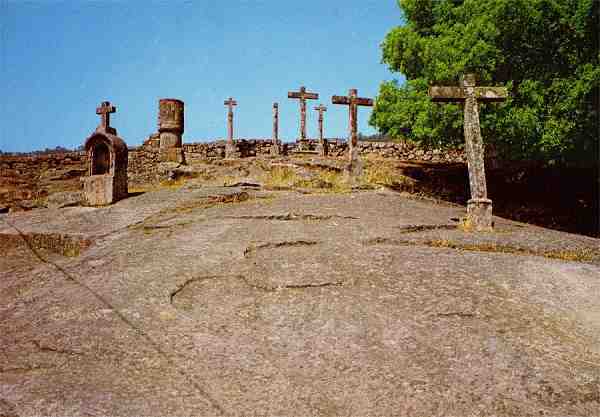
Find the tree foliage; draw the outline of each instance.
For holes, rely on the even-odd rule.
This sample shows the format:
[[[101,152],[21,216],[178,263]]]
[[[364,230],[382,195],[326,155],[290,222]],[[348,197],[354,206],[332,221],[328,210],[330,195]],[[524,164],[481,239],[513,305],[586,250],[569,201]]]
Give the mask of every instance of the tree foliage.
[[[477,73],[480,85],[503,85],[509,88],[509,99],[503,104],[488,104],[480,106],[483,139],[506,157],[564,160],[592,159],[597,157],[598,131],[598,106],[600,83],[600,54],[598,48],[599,0],[398,0],[404,16],[404,24],[391,30],[382,44],[383,60],[392,70],[404,74],[408,80],[402,86],[396,81],[382,83],[370,123],[384,133],[394,136],[403,136],[424,144],[451,145],[463,143],[462,110],[458,105],[433,104],[427,95],[428,85],[457,85],[461,75],[468,72]]]

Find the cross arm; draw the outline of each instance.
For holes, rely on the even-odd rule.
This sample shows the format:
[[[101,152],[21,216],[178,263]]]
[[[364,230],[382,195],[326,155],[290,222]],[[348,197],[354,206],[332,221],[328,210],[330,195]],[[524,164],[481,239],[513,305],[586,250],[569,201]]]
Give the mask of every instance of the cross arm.
[[[237,105],[237,101],[233,100],[226,100],[225,102],[224,100],[224,105],[231,105],[235,106]]]
[[[505,101],[508,96],[508,91],[506,87],[476,87],[475,91],[478,101],[489,102],[500,102]]]
[[[428,92],[428,94],[431,98],[433,102],[461,102],[465,100],[466,96],[463,87],[445,86],[430,86]]]
[[[349,105],[350,103],[350,99],[346,96],[334,96],[336,95],[332,96],[332,104],[338,104]]]
[[[111,106],[98,107],[96,110],[96,114],[101,114],[114,113],[116,112],[116,107],[111,105]]]
[[[317,99],[319,98],[319,94],[317,93],[305,93],[304,96],[305,99]]]
[[[372,99],[364,98],[356,98],[355,101],[356,104],[360,106],[373,106],[373,101]]]
[[[447,86],[430,86],[428,92],[428,94],[431,98],[433,102],[460,102],[464,101],[466,97],[464,89],[461,87]],[[506,87],[475,87],[475,96],[478,101],[487,102],[498,102],[505,101],[508,96],[508,91]]]

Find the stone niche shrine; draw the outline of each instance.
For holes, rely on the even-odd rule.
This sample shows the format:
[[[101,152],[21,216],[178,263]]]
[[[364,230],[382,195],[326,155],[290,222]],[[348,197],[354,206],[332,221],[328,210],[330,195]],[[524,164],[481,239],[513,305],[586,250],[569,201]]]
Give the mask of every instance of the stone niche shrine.
[[[128,161],[128,149],[126,143],[117,134],[116,129],[110,126],[110,114],[116,112],[116,108],[108,102],[103,102],[96,112],[101,116],[101,122],[94,132],[85,140],[85,148],[88,158],[88,176],[82,178],[85,202],[92,206],[101,206],[111,204],[128,196],[128,181],[127,177]]]

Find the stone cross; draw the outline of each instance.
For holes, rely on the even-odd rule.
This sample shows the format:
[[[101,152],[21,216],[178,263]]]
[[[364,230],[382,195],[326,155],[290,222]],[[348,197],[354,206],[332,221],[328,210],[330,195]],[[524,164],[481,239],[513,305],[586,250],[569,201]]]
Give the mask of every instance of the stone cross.
[[[349,170],[352,175],[360,175],[362,168],[358,155],[358,149],[357,144],[358,140],[357,127],[357,110],[358,106],[373,106],[373,99],[358,97],[356,89],[350,89],[348,96],[332,96],[332,103],[334,104],[349,105],[349,137],[348,141],[349,149]]]
[[[273,134],[272,143],[270,149],[270,154],[273,156],[279,156],[282,150],[278,139],[279,115],[278,107],[278,103],[273,103]]]
[[[273,140],[276,145],[278,142],[278,122],[279,116],[278,107],[278,103],[273,103]]]
[[[464,103],[464,126],[465,144],[468,166],[471,198],[468,202],[467,213],[467,219],[475,230],[492,230],[492,201],[488,199],[484,163],[484,147],[480,128],[478,102],[500,102],[506,100],[508,93],[506,87],[476,87],[475,74],[465,74],[459,87],[449,86],[430,86],[428,93],[433,102],[452,103]]]
[[[327,111],[327,107],[321,104],[318,106],[314,107],[314,110],[318,112],[319,114],[318,118],[319,136],[319,143],[323,142],[323,113]]]
[[[116,107],[111,105],[109,101],[104,101],[96,110],[96,114],[101,115],[101,120],[100,124],[97,129],[99,131],[103,131],[115,134],[116,130],[110,126],[110,114],[116,112]]]
[[[233,142],[233,106],[237,106],[237,102],[232,98],[230,97],[229,99],[224,102],[224,105],[228,106],[227,125],[228,131],[227,142],[230,144],[234,143]]]
[[[303,85],[298,92],[288,92],[288,98],[295,99],[299,99],[300,103],[300,141],[306,140],[306,99],[318,99],[319,97],[318,93],[307,92],[305,87]]]

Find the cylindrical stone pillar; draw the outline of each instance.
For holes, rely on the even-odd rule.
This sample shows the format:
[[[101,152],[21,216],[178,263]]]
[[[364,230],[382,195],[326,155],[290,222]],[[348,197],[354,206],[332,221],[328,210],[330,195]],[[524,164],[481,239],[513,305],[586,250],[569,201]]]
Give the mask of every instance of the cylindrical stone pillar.
[[[160,148],[163,149],[182,148],[182,135],[184,131],[184,102],[180,100],[168,98],[166,99],[160,99],[159,102],[158,129],[160,137]]]

